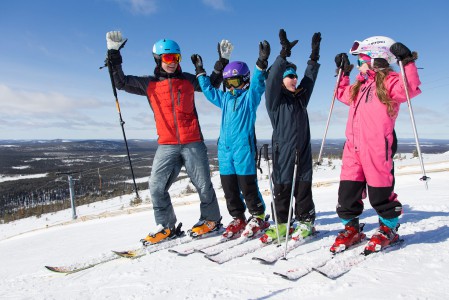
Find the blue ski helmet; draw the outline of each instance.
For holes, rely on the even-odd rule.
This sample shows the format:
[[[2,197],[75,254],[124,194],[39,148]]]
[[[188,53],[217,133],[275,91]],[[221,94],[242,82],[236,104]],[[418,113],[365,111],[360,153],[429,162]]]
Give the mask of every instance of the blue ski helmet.
[[[235,61],[231,62],[224,68],[223,73],[223,78],[225,79],[233,77],[242,76],[245,82],[249,81],[250,73],[250,71],[246,63],[239,61]]]
[[[167,39],[162,39],[155,43],[153,47],[153,54],[159,55],[168,53],[175,54],[181,54],[180,48],[178,44],[175,41]]]

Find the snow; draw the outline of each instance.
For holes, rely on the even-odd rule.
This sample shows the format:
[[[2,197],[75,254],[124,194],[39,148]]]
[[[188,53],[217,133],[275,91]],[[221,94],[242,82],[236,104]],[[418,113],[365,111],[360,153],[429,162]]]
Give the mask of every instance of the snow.
[[[399,249],[378,255],[355,266],[346,274],[335,280],[331,280],[314,271],[296,281],[288,281],[272,273],[308,263],[313,259],[322,259],[329,256],[329,247],[342,227],[335,212],[341,161],[333,159],[331,166],[326,160],[314,173],[314,198],[317,211],[316,229],[331,233],[310,243],[302,245],[288,254],[286,261],[282,260],[273,265],[264,265],[252,260],[252,253],[220,265],[206,259],[198,253],[182,257],[164,250],[150,254],[134,260],[117,259],[77,273],[66,275],[50,272],[44,266],[65,266],[78,262],[87,262],[111,255],[111,250],[124,250],[138,246],[138,241],[155,226],[148,190],[139,191],[144,204],[134,207],[130,206],[131,194],[76,208],[78,219],[71,221],[71,209],[0,225],[0,299],[7,299],[291,299],[300,297],[306,299],[447,299],[449,280],[449,188],[449,152],[441,154],[423,154],[427,176],[431,177],[428,190],[419,179],[422,175],[419,161],[407,154],[405,159],[396,162],[396,191],[404,207],[399,233],[406,241]],[[199,202],[197,194],[187,192],[188,179],[183,179],[172,186],[171,193],[178,219],[183,222],[185,230],[197,222],[199,215]],[[360,221],[366,223],[365,230],[369,237],[377,229],[377,215],[366,200],[365,209]],[[232,220],[227,212],[218,174],[214,174],[213,179],[225,225]],[[271,198],[267,177],[267,164],[262,162],[263,173],[259,175],[259,184],[268,208]]]
[[[45,177],[49,174],[47,173],[42,173],[42,174],[24,175],[8,176],[0,174],[0,182],[12,181],[25,179],[38,178]]]

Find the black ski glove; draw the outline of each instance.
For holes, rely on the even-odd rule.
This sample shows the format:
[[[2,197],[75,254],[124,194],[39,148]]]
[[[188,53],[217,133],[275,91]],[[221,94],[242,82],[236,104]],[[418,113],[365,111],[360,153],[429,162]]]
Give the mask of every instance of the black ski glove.
[[[119,50],[118,50],[110,49],[112,50],[108,50],[107,55],[107,59],[110,63],[113,66],[122,64],[122,57]]]
[[[348,56],[346,53],[339,53],[341,54],[337,54],[335,58],[335,62],[337,67],[337,70],[340,69],[344,72],[344,76],[349,76],[350,74],[350,73],[354,67],[354,65],[350,64]]]
[[[293,40],[295,41],[291,42],[287,39],[286,33],[284,29],[280,29],[279,35],[280,41],[282,48],[280,52],[280,56],[285,59],[291,56],[291,50],[298,42],[298,40]]]
[[[270,45],[265,39],[264,41],[259,43],[259,55],[258,59],[256,63],[257,67],[258,67],[262,70],[263,70],[267,69],[268,65],[268,60],[271,50]]]
[[[311,60],[316,62],[318,61],[320,57],[319,52],[320,52],[321,34],[322,33],[318,32],[313,35],[312,40],[311,46],[312,50],[310,57]]]
[[[221,48],[220,43],[219,41],[217,48],[219,56],[219,58],[216,62],[214,66],[214,70],[218,72],[219,73],[221,73],[229,62],[229,59],[223,58],[221,54]]]
[[[404,66],[409,63],[416,60],[418,57],[417,52],[411,52],[410,49],[403,44],[399,42],[395,42],[390,48],[390,52],[396,57],[398,61],[401,61],[403,66]]]
[[[193,54],[191,57],[192,63],[194,64],[195,68],[196,75],[197,77],[201,75],[206,75],[206,72],[203,66],[203,64],[201,56],[198,54]]]

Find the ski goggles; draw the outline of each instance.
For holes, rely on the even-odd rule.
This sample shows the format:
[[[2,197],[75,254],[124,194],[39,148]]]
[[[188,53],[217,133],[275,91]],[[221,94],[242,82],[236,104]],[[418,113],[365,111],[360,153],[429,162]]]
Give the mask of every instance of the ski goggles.
[[[181,60],[181,55],[179,54],[173,53],[169,53],[167,54],[162,54],[161,57],[162,62],[167,63],[165,64],[179,63]]]
[[[370,60],[367,60],[359,59],[358,58],[357,63],[359,67],[363,65],[365,63],[370,63]]]
[[[295,79],[298,78],[296,74],[289,74],[287,75],[283,78],[287,77],[291,79]]]
[[[352,47],[351,48],[350,52],[352,53],[353,52],[357,50],[358,50],[359,46],[360,46],[360,42],[359,41],[355,41]]]
[[[236,77],[226,78],[224,81],[225,85],[227,88],[231,88],[232,87],[237,88],[242,85],[242,84],[244,81],[242,76],[238,76]]]

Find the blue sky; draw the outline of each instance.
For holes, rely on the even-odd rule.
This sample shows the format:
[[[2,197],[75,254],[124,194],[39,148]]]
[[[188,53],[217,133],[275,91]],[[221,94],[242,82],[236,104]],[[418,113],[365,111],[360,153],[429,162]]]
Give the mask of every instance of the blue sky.
[[[181,64],[184,71],[195,72],[189,56],[194,53],[201,53],[207,71],[211,71],[217,58],[216,45],[223,38],[230,40],[236,47],[230,60],[243,60],[253,69],[258,55],[258,42],[268,40],[272,47],[271,64],[279,53],[280,48],[278,34],[280,28],[284,28],[290,40],[299,39],[290,59],[298,66],[298,73],[302,74],[310,53],[310,41],[314,32],[322,32],[321,57],[321,68],[308,110],[311,123],[312,139],[322,139],[336,80],[334,58],[337,53],[348,51],[354,40],[362,40],[373,35],[384,35],[406,44],[410,49],[418,51],[422,94],[412,100],[419,138],[449,139],[449,61],[448,57],[449,2],[444,0],[430,1],[412,0],[400,5],[386,5],[382,2],[326,1],[317,0],[313,1],[161,0],[132,0],[22,1],[4,1],[0,11],[0,35],[2,39],[0,50],[0,100],[1,106],[0,139],[122,139],[122,134],[107,71],[98,69],[104,62],[106,50],[105,32],[119,29],[129,41],[122,51],[124,73],[132,75],[148,75],[153,73],[154,63],[151,53],[153,43],[162,38],[174,39],[180,44],[183,57]],[[145,97],[118,92],[127,138],[156,139],[153,115]],[[219,132],[221,112],[198,93],[196,99],[203,135],[208,139],[217,139]],[[328,138],[343,138],[348,108],[336,101],[328,134]],[[396,128],[399,139],[414,137],[407,105],[403,103]],[[263,100],[258,110],[256,133],[259,139],[270,138],[272,131]],[[353,70],[351,80],[357,74]],[[355,57],[349,57],[355,64]]]

